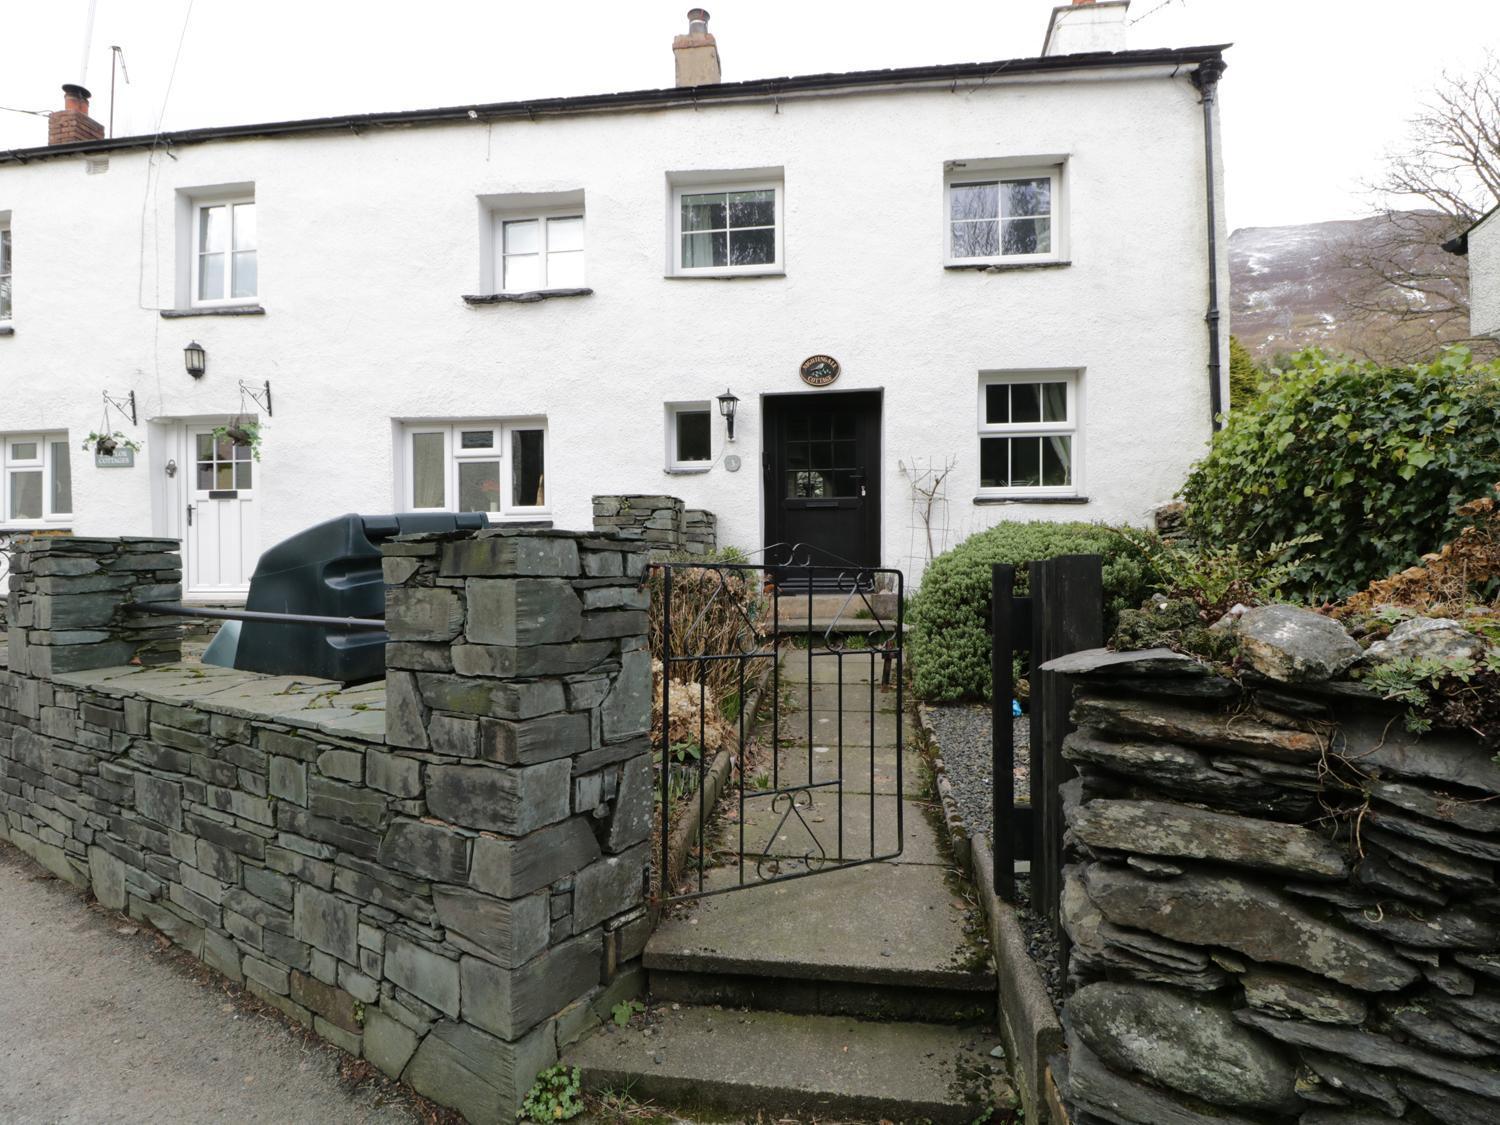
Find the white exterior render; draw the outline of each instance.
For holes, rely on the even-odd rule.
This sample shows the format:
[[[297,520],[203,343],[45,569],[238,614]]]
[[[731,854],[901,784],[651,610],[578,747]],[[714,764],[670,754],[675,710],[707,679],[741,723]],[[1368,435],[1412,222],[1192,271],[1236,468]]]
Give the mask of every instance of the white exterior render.
[[[902,468],[953,461],[938,512],[938,548],[1003,519],[1142,521],[1177,489],[1211,433],[1204,116],[1192,73],[1216,48],[956,67],[799,84],[798,80],[488,107],[423,122],[388,118],[239,137],[192,133],[0,153],[0,225],[13,249],[9,335],[0,335],[0,428],[7,450],[0,528],[63,526],[77,533],[184,536],[191,596],[234,599],[261,549],[331,515],[411,510],[415,491],[451,508],[461,487],[493,502],[492,520],[549,519],[562,528],[588,528],[595,493],[668,493],[719,515],[719,542],[755,549],[768,538],[762,463],[764,396],[817,393],[798,376],[804,358],[826,353],[842,366],[828,392],[879,391],[878,562],[918,576],[926,540]],[[989,197],[951,186],[1045,179],[1048,244],[1038,252],[1024,223],[1012,255],[954,256],[952,208]],[[762,191],[775,197],[771,234],[753,233],[759,211],[747,195],[733,245],[772,247],[770,261],[719,271],[707,236],[682,260],[683,197]],[[982,488],[980,433],[1034,439],[1051,482]],[[198,434],[241,416],[264,426],[261,460],[207,466],[197,466]],[[1050,383],[1048,417],[1029,424],[984,416],[987,387]],[[79,447],[91,430],[117,430],[144,444],[132,468],[101,468]],[[710,409],[711,461],[679,457],[676,408]],[[499,292],[510,275],[519,288],[592,290],[525,303],[468,304],[463,296]],[[250,201],[238,239],[201,247],[195,235]],[[15,481],[54,450],[71,452],[71,501],[54,473]],[[713,400],[729,387],[740,400],[732,444]],[[1218,201],[1220,303],[1227,306],[1227,238]],[[190,378],[182,349],[194,340],[206,351],[206,374]],[[980,249],[1009,237],[994,220],[976,235]],[[138,425],[104,405],[134,394]],[[264,314],[168,316],[248,305]],[[241,381],[261,394],[270,381],[271,411],[240,392]],[[701,420],[687,422],[686,453],[701,436]],[[421,456],[442,467],[415,480]]]
[[[1500,337],[1500,210],[1493,210],[1467,232],[1466,249],[1470,283],[1470,329],[1473,336],[1487,335]]]

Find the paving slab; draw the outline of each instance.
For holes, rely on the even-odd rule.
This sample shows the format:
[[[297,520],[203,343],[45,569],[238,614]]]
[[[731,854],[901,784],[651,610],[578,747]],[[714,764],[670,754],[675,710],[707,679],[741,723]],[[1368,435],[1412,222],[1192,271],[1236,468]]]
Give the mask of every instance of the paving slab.
[[[899,799],[893,794],[875,794],[873,814],[869,794],[845,792],[842,802],[843,860],[872,859],[870,826],[875,825],[873,857],[888,855],[901,843],[901,852],[892,862],[937,865],[946,864],[930,819],[934,806],[923,802]],[[799,800],[796,814],[788,814],[785,797],[774,800],[767,796],[746,799],[745,844],[747,853],[763,853],[780,857],[798,857],[813,854],[826,855],[832,862],[840,859],[838,848],[841,803],[835,791],[821,790]],[[725,850],[734,851],[740,846],[738,808],[722,823],[720,840]],[[898,812],[902,823],[898,834]]]
[[[930,865],[878,862],[750,888],[685,903],[667,914],[647,944],[644,964],[649,969],[757,974],[771,976],[984,991],[995,989],[995,978],[986,956],[965,933],[965,913],[971,907],[952,885],[957,876]],[[737,868],[709,870],[705,882],[709,889],[733,886],[738,880]]]
[[[893,747],[877,748],[872,754],[869,748],[845,747],[841,762],[835,745],[813,745],[810,750],[805,744],[801,746],[785,746],[780,750],[774,784],[778,788],[838,781],[841,777],[845,792],[894,794],[898,791],[908,797],[921,797],[926,784],[915,756],[909,753],[898,755]],[[898,759],[902,767],[898,775],[897,767]]]
[[[758,1117],[760,1113],[896,1121],[969,1122],[977,1117],[981,1108],[971,1075],[983,1073],[989,1065],[988,1051],[997,1040],[988,1029],[915,1023],[873,1023],[842,1017],[681,1007],[659,1009],[651,1020],[593,1035],[564,1054],[564,1063],[581,1067],[586,1088],[597,1090],[628,1088],[636,1099],[666,1101],[683,1110],[707,1110]]]

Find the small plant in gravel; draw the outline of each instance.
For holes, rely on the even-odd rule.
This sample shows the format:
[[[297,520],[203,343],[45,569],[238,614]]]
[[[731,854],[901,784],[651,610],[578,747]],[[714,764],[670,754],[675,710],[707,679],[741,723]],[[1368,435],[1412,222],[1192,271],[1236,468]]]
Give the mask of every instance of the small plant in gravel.
[[[580,1097],[581,1073],[578,1068],[555,1065],[542,1071],[527,1094],[517,1115],[518,1121],[530,1121],[541,1123],[572,1119],[583,1113],[586,1108]]]
[[[646,1005],[639,1000],[631,999],[615,1004],[611,1009],[611,1016],[615,1026],[622,1028],[628,1025],[633,1016],[646,1011]]]

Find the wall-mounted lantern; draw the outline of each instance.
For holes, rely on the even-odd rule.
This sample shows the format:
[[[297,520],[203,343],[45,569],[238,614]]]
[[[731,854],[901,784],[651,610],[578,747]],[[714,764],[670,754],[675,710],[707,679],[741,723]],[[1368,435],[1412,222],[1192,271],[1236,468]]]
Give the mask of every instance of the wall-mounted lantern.
[[[194,340],[184,348],[185,365],[187,373],[195,379],[204,376],[206,369],[206,353],[204,347]]]
[[[739,399],[727,388],[725,393],[717,397],[720,412],[726,423],[726,435],[728,441],[734,441],[734,426],[737,407]]]

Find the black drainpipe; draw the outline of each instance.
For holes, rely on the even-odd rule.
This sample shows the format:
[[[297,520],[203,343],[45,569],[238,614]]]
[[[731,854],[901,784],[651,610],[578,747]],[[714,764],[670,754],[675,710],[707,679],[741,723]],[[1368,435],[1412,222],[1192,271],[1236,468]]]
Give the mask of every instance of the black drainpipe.
[[[1210,395],[1213,430],[1221,429],[1220,415],[1223,409],[1221,386],[1220,319],[1218,296],[1214,111],[1216,86],[1226,66],[1221,59],[1210,59],[1201,63],[1191,76],[1201,93],[1204,125],[1208,250],[1208,304],[1206,319],[1209,335],[1209,361]]]

